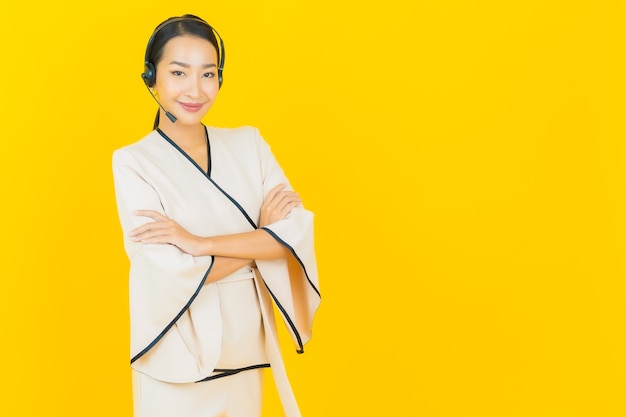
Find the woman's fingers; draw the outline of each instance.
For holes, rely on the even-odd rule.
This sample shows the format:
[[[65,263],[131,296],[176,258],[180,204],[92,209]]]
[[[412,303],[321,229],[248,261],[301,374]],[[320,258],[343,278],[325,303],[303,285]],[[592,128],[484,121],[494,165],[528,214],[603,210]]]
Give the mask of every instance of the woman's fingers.
[[[168,220],[170,219],[166,216],[156,211],[152,210],[135,210],[134,214],[139,216],[152,218],[156,221],[161,221]]]
[[[131,238],[135,241],[140,241],[144,243],[169,243],[169,235],[160,233],[154,230],[151,230],[139,235],[132,236]]]
[[[288,203],[295,199],[299,199],[299,195],[294,191],[281,191],[273,196],[272,200],[268,202],[268,207],[274,208],[275,207],[282,207],[283,205]]]
[[[129,237],[135,237],[140,235],[144,235],[146,232],[161,229],[165,229],[171,227],[173,222],[166,216],[158,212],[151,210],[138,210],[133,213],[139,216],[147,217],[156,221],[152,222],[149,222],[134,229],[129,233]]]
[[[276,206],[280,208],[284,207],[286,205],[294,203],[292,202],[300,203],[301,201],[300,197],[299,196],[296,192],[290,191],[288,192],[283,192],[279,194],[276,198]]]
[[[286,187],[286,185],[287,184],[281,183],[271,189],[266,196],[264,201],[268,203],[272,202],[275,198],[278,193]]]
[[[187,253],[192,254],[196,252],[202,239],[189,233],[176,222],[168,217],[158,212],[151,210],[137,210],[133,214],[150,218],[155,222],[149,222],[134,229],[129,233],[129,237],[135,242],[139,242],[147,244],[170,244],[176,246],[183,251]]]
[[[165,222],[150,222],[133,229],[129,234],[130,236],[134,236],[142,234],[151,230],[164,229],[169,227],[169,224]]]
[[[280,194],[276,196],[276,198],[272,205],[269,207],[270,211],[270,216],[271,222],[273,222],[284,219],[291,211],[295,207],[301,204],[301,200],[297,194],[292,192],[287,195],[281,196]]]
[[[278,209],[280,218],[284,218],[290,213],[292,209],[300,205],[302,201],[298,198],[299,199],[291,199],[287,201],[283,201],[280,208]]]

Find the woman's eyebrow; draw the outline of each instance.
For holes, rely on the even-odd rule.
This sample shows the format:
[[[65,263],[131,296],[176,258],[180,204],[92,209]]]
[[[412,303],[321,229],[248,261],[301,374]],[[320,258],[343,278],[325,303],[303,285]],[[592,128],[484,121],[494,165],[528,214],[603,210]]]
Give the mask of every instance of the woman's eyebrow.
[[[182,67],[187,68],[191,67],[191,65],[183,62],[177,61],[172,61],[171,60],[170,65],[174,64]],[[217,65],[213,63],[209,63],[211,64],[205,64],[201,67],[205,68],[216,67]]]

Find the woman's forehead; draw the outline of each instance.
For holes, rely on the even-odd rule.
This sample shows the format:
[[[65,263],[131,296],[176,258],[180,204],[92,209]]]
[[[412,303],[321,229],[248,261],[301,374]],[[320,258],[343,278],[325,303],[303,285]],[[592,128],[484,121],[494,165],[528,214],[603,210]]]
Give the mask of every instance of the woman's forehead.
[[[200,58],[216,60],[217,56],[217,51],[214,45],[209,41],[199,37],[188,35],[181,35],[170,39],[164,47],[163,54],[163,59],[169,59],[166,57],[175,57]]]

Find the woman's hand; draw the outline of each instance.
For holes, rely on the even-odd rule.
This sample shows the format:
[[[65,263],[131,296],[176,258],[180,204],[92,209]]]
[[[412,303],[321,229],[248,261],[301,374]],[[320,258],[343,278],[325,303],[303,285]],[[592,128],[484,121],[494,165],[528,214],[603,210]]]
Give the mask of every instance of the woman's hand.
[[[263,227],[270,224],[283,219],[288,215],[293,208],[301,204],[301,199],[295,191],[284,190],[287,184],[279,184],[270,190],[265,198],[261,207],[259,227]]]
[[[139,216],[148,217],[156,221],[147,223],[134,229],[130,232],[129,236],[134,242],[149,243],[166,243],[176,246],[183,251],[193,256],[198,256],[202,243],[202,238],[191,234],[174,221],[161,213],[151,210],[139,210],[134,213]]]

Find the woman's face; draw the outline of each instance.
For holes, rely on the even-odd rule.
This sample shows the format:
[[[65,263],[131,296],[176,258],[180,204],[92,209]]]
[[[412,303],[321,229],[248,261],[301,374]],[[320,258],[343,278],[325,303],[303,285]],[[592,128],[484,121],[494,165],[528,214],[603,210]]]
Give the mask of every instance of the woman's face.
[[[198,37],[185,35],[173,38],[164,46],[162,58],[156,66],[156,80],[154,88],[163,107],[177,117],[176,123],[188,125],[200,123],[216,99],[219,89],[217,52],[214,46],[208,41]],[[161,118],[161,122],[169,122],[168,118]]]

